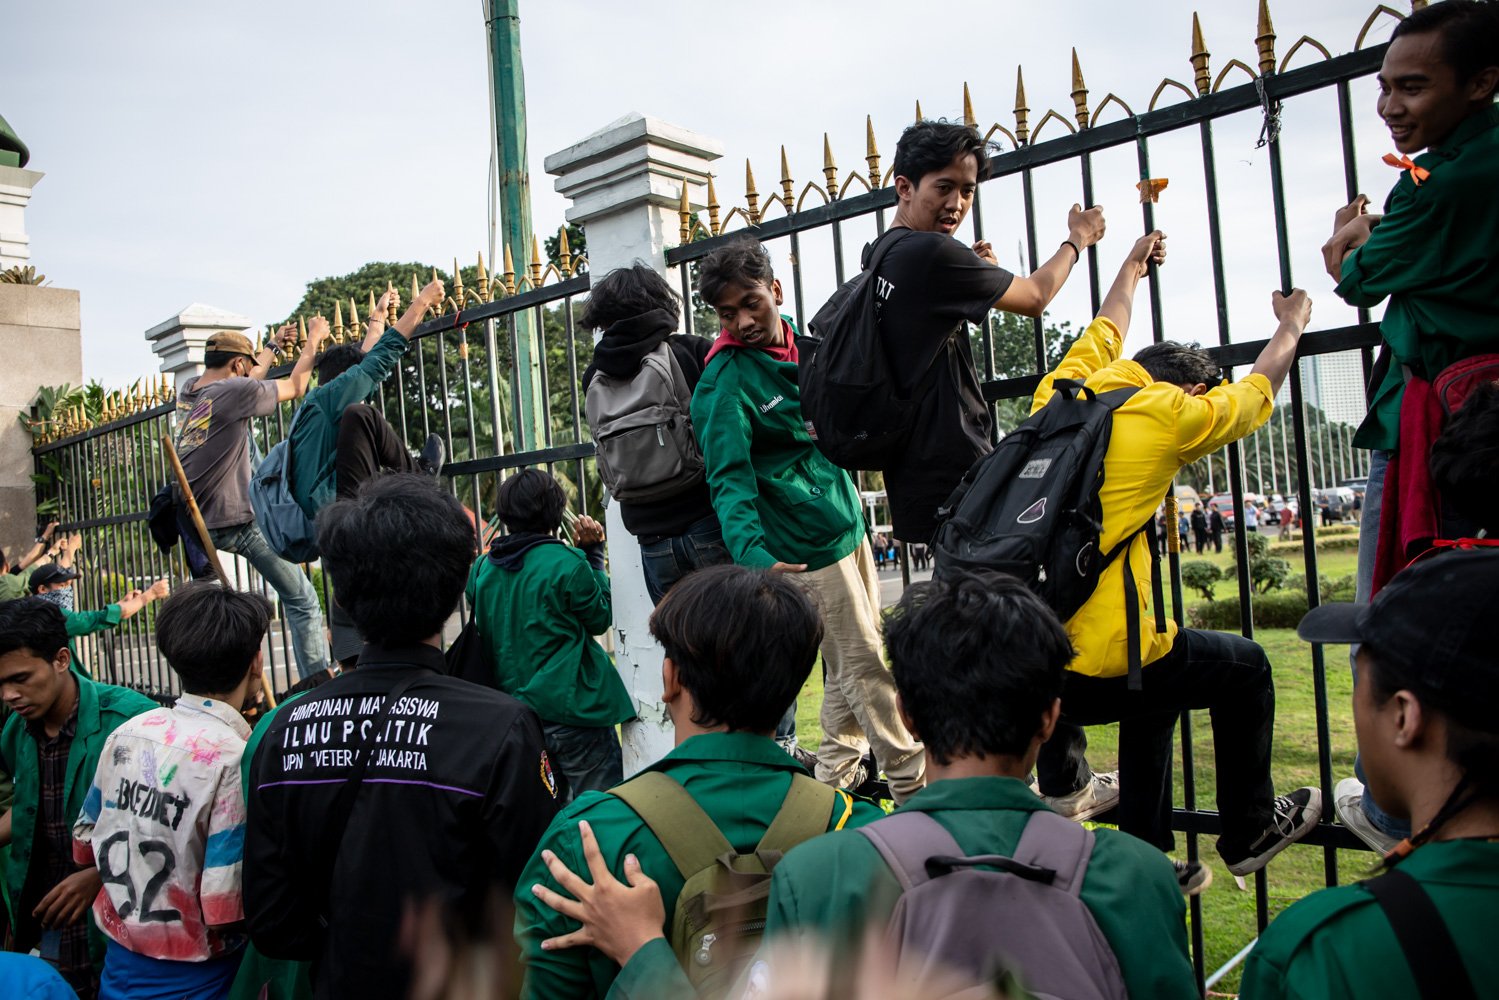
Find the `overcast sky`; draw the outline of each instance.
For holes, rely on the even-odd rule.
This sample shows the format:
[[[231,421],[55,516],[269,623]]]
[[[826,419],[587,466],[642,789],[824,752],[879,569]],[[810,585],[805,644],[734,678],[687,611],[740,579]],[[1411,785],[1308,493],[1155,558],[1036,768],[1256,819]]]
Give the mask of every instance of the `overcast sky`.
[[[470,263],[487,241],[488,114],[487,45],[480,0],[207,3],[170,0],[139,6],[50,0],[4,4],[0,42],[0,111],[31,149],[30,168],[45,172],[26,214],[34,264],[57,286],[81,289],[85,375],[116,387],[157,369],[142,332],[196,301],[269,322],[296,306],[308,281],[382,259]],[[566,206],[541,168],[543,159],[630,110],[649,114],[721,140],[718,192],[726,206],[742,198],[744,158],[752,160],[762,193],[773,188],[784,143],[798,184],[822,179],[822,133],[829,132],[842,177],[863,166],[865,114],[872,114],[885,167],[918,99],[926,116],[959,117],[965,80],[983,129],[995,121],[1012,128],[1015,68],[1023,62],[1033,128],[1050,107],[1072,119],[1069,47],[1077,46],[1094,108],[1110,91],[1141,112],[1163,76],[1190,84],[1191,4],[1184,1],[933,4],[873,0],[862,4],[521,0],[535,225],[542,236],[556,230]],[[1234,339],[1254,339],[1270,333],[1268,295],[1276,280],[1267,165],[1256,111],[1216,128]],[[1353,314],[1334,299],[1317,251],[1345,194],[1331,92],[1289,103],[1284,120],[1295,277],[1317,300],[1313,327],[1342,326]],[[1152,174],[1172,179],[1156,218],[1174,239],[1162,286],[1168,332],[1179,339],[1216,340],[1203,213],[1200,142],[1195,128],[1152,141]],[[1272,1],[1280,56],[1304,33],[1346,53],[1374,4],[1365,0]],[[1132,146],[1095,156],[1098,197],[1111,220],[1100,258],[1107,277],[1141,226]],[[1232,57],[1255,66],[1255,0],[1201,5],[1214,74]],[[1374,111],[1372,78],[1353,86],[1361,186],[1378,202],[1396,178],[1377,158],[1391,147]],[[1018,181],[997,181],[984,188],[985,231],[1005,265],[1018,270],[1023,232]],[[1066,207],[1081,196],[1077,168],[1069,164],[1037,173],[1038,241],[1044,256],[1064,238]],[[1052,307],[1056,319],[1088,319],[1082,271]],[[810,300],[831,280],[823,263],[809,265]],[[803,259],[827,261],[827,241],[804,240]],[[1140,313],[1132,343],[1148,338],[1148,312]],[[1373,29],[1371,43],[1388,40],[1388,18]],[[855,228],[847,239],[854,249],[868,235]],[[1296,65],[1319,57],[1304,46]]]

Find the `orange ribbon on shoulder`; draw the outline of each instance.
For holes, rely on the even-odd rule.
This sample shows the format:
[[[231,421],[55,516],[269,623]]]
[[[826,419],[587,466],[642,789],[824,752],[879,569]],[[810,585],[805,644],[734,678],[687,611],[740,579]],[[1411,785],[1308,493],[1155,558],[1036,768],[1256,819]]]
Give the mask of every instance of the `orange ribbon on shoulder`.
[[[1416,164],[1407,156],[1398,156],[1394,154],[1385,154],[1382,158],[1383,162],[1391,166],[1408,171],[1414,183],[1418,186],[1431,175],[1429,170]]]

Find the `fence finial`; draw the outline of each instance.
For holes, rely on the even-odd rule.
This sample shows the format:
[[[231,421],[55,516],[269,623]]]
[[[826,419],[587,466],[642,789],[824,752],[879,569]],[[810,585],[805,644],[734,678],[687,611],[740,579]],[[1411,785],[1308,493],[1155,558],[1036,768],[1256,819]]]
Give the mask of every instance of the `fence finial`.
[[[461,271],[456,256],[453,262],[453,286],[452,297],[456,302],[458,309],[461,311],[465,303],[465,292],[461,276]]]
[[[866,161],[868,165],[870,187],[871,191],[879,189],[881,185],[881,178],[879,166],[879,154],[876,143],[875,133],[872,123],[872,116],[866,115]]]
[[[710,173],[707,178],[707,206],[709,214],[709,231],[712,236],[720,235],[720,204],[717,198],[713,175]]]
[[[918,123],[924,120],[920,102],[918,98],[915,102],[915,117],[914,121]]]
[[[1259,57],[1259,67],[1261,76],[1267,76],[1275,72],[1276,61],[1275,48],[1276,33],[1271,18],[1267,0],[1260,0],[1256,41]]]
[[[749,225],[759,225],[760,215],[758,206],[759,196],[757,192],[750,162],[747,157],[746,162],[746,197],[749,214]]]
[[[1023,67],[1017,66],[1017,77],[1014,113],[1016,124],[1016,135],[1020,144],[1027,144],[1029,135],[1028,120],[1028,108],[1023,79]]]
[[[1087,101],[1088,90],[1084,81],[1076,48],[1072,48],[1072,96],[1075,106],[1075,116],[1080,130],[1088,128],[1090,118]]]
[[[361,326],[357,311],[357,306],[356,301],[352,295],[350,298],[350,333],[351,339],[360,340],[360,332]]]
[[[344,342],[344,327],[341,304],[338,300],[335,300],[334,319],[332,328],[333,334],[333,343],[338,344]]]
[[[477,252],[477,262],[476,266],[479,300],[482,303],[490,300],[490,286],[488,273],[485,266],[482,250]],[[564,236],[562,247],[565,256],[566,245]]]
[[[1194,69],[1194,80],[1199,96],[1205,96],[1210,92],[1211,84],[1209,65],[1210,53],[1207,51],[1198,13],[1194,11],[1191,43],[1192,49],[1190,61]]]
[[[785,146],[781,145],[781,184],[783,191],[783,203],[787,214],[793,212],[794,184],[790,171]]]
[[[973,110],[969,87],[968,83],[965,81],[963,85],[963,117],[964,125],[971,128],[976,127],[977,120]]]
[[[837,199],[837,170],[830,144],[828,133],[824,132],[824,165],[823,170],[825,175],[827,187],[827,197],[830,202]]]
[[[533,231],[532,240],[532,255],[530,267],[532,287],[537,288],[541,287],[543,280],[543,272],[544,268],[539,247],[539,240]]]
[[[682,182],[678,209],[679,217],[679,243],[683,245],[691,242],[691,229],[690,218],[691,214],[688,182],[685,177]]]
[[[299,315],[298,320],[298,336],[295,348],[295,354],[299,358],[304,348],[307,338],[307,330],[305,320],[303,316]]]
[[[504,266],[503,275],[505,291],[507,295],[514,295],[516,290],[515,275],[512,250],[507,242],[504,246],[503,262]]]

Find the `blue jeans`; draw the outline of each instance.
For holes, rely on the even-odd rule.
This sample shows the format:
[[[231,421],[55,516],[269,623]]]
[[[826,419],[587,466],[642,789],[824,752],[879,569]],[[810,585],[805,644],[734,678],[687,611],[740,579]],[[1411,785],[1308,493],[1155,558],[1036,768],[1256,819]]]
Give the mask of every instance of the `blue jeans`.
[[[661,537],[640,545],[644,578],[653,604],[657,604],[674,583],[692,571],[714,565],[725,564],[732,561],[724,542],[721,528],[716,516],[710,515],[695,522],[681,535]]]
[[[1356,577],[1356,601],[1361,604],[1370,602],[1379,539],[1383,489],[1388,464],[1392,455],[1388,452],[1373,450],[1370,457],[1369,470],[1359,525],[1359,541]],[[1355,775],[1365,786],[1361,807],[1369,819],[1380,831],[1397,838],[1406,838],[1412,833],[1409,821],[1390,816],[1378,807],[1370,793],[1360,757],[1355,758]],[[1350,646],[1350,667],[1358,651],[1358,645]],[[1357,683],[1356,669],[1353,675]]]
[[[329,668],[329,657],[320,605],[312,582],[298,567],[281,559],[270,547],[254,522],[242,525],[209,529],[209,536],[217,549],[244,557],[279,595],[286,614],[300,679]]]
[[[582,727],[556,723],[543,722],[545,745],[554,767],[566,781],[565,794],[559,796],[559,802],[566,804],[585,791],[604,791],[623,781],[622,750],[614,727]]]

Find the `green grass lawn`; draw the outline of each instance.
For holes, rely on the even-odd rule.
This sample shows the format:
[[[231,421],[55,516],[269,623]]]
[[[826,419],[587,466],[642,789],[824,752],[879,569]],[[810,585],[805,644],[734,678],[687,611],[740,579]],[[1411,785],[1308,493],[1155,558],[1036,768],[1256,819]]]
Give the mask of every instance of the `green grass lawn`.
[[[1315,692],[1312,649],[1289,629],[1262,629],[1255,634],[1272,661],[1276,694],[1276,719],[1271,771],[1278,793],[1319,783]],[[1214,882],[1202,896],[1205,966],[1210,975],[1256,936],[1254,882],[1248,878],[1243,892],[1219,860],[1210,837],[1199,838],[1200,857],[1213,868]],[[1355,743],[1351,709],[1351,679],[1344,647],[1328,647],[1325,665],[1333,782],[1352,773]],[[1299,898],[1328,884],[1324,848],[1296,845],[1279,855],[1266,870],[1268,907],[1271,918]],[[1198,808],[1214,809],[1214,750],[1208,712],[1192,712],[1195,787]],[[798,737],[805,747],[815,748],[820,737],[818,714],[823,692],[821,671],[815,669],[798,702]],[[1089,728],[1089,761],[1096,770],[1109,770],[1117,766],[1117,725]],[[1342,885],[1365,876],[1376,859],[1370,852],[1334,851],[1337,879]],[[1334,579],[1355,571],[1356,552],[1319,552],[1319,574]],[[1236,969],[1215,987],[1215,994],[1236,994],[1240,972]],[[1185,805],[1179,740],[1175,785],[1177,806]],[[1231,578],[1217,586],[1218,599],[1237,595],[1237,583]],[[1187,556],[1183,558],[1206,558],[1225,567],[1232,562],[1230,549],[1219,555]],[[1177,857],[1186,858],[1187,835],[1177,834]],[[1305,572],[1299,553],[1291,561],[1294,575]],[[1188,605],[1201,598],[1189,592]],[[1332,802],[1323,802],[1330,816]]]

